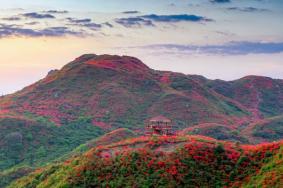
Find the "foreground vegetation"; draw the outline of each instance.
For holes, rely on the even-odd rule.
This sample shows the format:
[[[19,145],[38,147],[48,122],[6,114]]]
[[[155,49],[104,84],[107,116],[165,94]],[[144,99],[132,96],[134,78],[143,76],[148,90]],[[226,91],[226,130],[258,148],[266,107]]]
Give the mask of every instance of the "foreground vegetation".
[[[282,142],[262,144],[256,146],[246,145],[241,145],[228,142],[220,142],[216,140],[205,137],[195,136],[187,136],[185,137],[173,137],[151,138],[141,137],[128,140],[103,147],[97,147],[78,157],[74,157],[64,162],[51,165],[45,168],[40,169],[28,176],[17,181],[10,185],[11,188],[18,187],[111,187],[241,187],[280,187],[282,184],[283,146]]]

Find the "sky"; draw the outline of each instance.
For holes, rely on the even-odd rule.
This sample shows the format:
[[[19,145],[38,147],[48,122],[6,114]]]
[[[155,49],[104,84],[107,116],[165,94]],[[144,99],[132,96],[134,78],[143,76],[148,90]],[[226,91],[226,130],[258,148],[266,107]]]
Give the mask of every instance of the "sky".
[[[147,0],[36,0],[0,0],[0,95],[8,94],[18,90],[45,77],[50,70],[60,68],[80,55],[88,53],[128,55],[137,57],[153,69],[163,70],[202,75],[210,79],[234,80],[249,75],[259,75],[283,79],[283,0]]]

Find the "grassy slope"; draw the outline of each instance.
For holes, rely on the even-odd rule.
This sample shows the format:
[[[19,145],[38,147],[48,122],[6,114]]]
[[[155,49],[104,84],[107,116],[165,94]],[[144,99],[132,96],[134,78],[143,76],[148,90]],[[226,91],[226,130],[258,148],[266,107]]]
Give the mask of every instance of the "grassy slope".
[[[14,118],[4,118],[0,119],[0,171],[4,172],[0,174],[0,187],[2,187],[12,179],[14,179],[21,174],[29,172],[33,168],[44,165],[70,152],[79,145],[97,137],[103,134],[103,131],[99,128],[92,125],[91,121],[87,118],[81,118],[65,126],[57,127],[53,125],[47,120],[43,118],[37,118],[33,120],[22,118]]]
[[[109,145],[113,143],[114,143],[127,139],[138,137],[138,135],[134,132],[128,129],[124,128],[120,128],[105,134],[104,135],[94,139],[87,141],[86,143],[82,144],[74,149],[72,152],[65,154],[67,155],[62,156],[60,160],[65,160],[74,156],[80,155],[94,147]]]
[[[217,92],[223,95],[233,99],[239,102],[248,108],[253,112],[255,116],[262,117],[269,117],[276,116],[282,114],[283,110],[283,102],[282,98],[283,88],[283,81],[281,80],[272,79],[267,77],[253,76],[248,76],[238,80],[227,82],[221,80],[217,80],[209,81],[205,80],[207,86],[211,88]]]
[[[9,170],[0,171],[0,187],[2,188],[10,184],[11,182],[23,177],[32,172],[34,169],[30,167],[26,166],[21,166],[23,167],[19,167],[8,169]]]
[[[187,137],[169,138],[156,138],[150,139],[141,137],[114,144],[100,148],[95,148],[86,153],[82,156],[70,159],[63,163],[51,165],[13,183],[10,187],[83,187],[97,186],[104,187],[125,187],[129,186],[146,187],[160,187],[164,186],[169,187],[198,187],[205,186],[222,187],[227,186],[234,187],[238,187],[242,185],[248,186],[262,174],[267,175],[273,171],[278,170],[277,181],[273,182],[264,182],[267,186],[271,185],[278,186],[282,177],[282,143],[276,143],[253,146],[244,145],[242,146],[227,142],[220,142],[206,137],[194,136],[185,136]],[[280,158],[281,162],[274,166],[269,166]],[[258,181],[259,186],[264,185]]]
[[[261,123],[256,124],[253,129],[252,136],[256,137],[263,138],[268,141],[272,141],[275,139],[282,139],[283,135],[283,116],[277,116],[275,117],[266,119],[266,121]]]
[[[184,129],[179,133],[183,135],[186,134],[197,134],[211,137],[215,138],[219,140],[223,140],[238,141],[242,143],[258,144],[264,142],[268,142],[277,141],[283,138],[283,115],[257,120],[244,126],[239,127],[237,126],[228,126],[223,124],[211,123],[200,124]]]
[[[82,144],[74,149],[73,151],[69,152],[61,152],[59,146],[54,146],[56,150],[57,154],[57,156],[53,158],[52,157],[53,162],[52,163],[63,161],[67,159],[81,154],[93,147],[104,145],[108,145],[125,139],[137,137],[137,135],[133,132],[127,129],[123,128],[121,128],[106,134],[100,137],[91,140],[86,142],[85,144]],[[22,177],[33,171],[36,167],[36,164],[32,167],[26,166],[22,166],[26,163],[23,162],[17,165],[18,167],[11,168],[0,173],[0,187],[4,187],[4,186],[9,184],[10,183],[14,180]],[[81,134],[86,134],[84,138],[79,138],[81,139],[79,143],[89,138],[88,135],[90,133],[86,133],[81,128]],[[73,148],[75,147],[70,145],[67,147],[61,142],[62,145],[60,147],[63,147],[69,151]],[[40,164],[45,164],[42,159],[38,159],[39,162],[40,160]],[[49,159],[45,159],[43,160],[48,162],[52,160],[51,159],[47,160]],[[69,135],[71,140],[75,138],[71,138],[73,137]],[[52,150],[54,156],[56,153]],[[95,134],[95,132],[92,133]],[[72,135],[75,136],[77,135]]]
[[[283,184],[283,148],[282,146],[280,150],[267,164],[263,165],[259,172],[255,175],[247,180],[243,185],[243,187],[247,188],[266,187],[280,188]]]
[[[226,140],[243,143],[249,143],[247,137],[241,134],[237,127],[233,127],[221,124],[209,123],[205,123],[207,124],[201,124],[197,125],[184,129],[181,131],[180,132],[181,135],[185,135],[190,134],[188,135],[193,135],[197,134],[198,135],[202,135],[215,138],[215,139],[222,140]]]

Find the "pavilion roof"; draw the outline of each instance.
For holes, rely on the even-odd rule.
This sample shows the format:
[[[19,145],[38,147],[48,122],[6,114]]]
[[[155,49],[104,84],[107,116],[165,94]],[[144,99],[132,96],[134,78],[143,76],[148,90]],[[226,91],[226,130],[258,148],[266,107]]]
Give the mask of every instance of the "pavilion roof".
[[[155,117],[154,117],[149,120],[151,122],[164,122],[169,123],[172,121],[164,116],[160,115]]]

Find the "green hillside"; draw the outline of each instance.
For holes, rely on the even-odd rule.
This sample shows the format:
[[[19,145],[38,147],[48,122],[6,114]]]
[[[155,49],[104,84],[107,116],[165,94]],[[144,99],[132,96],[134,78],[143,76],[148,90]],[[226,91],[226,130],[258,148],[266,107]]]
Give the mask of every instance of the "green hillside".
[[[118,187],[207,187],[238,187],[242,185],[249,186],[256,179],[267,176],[272,172],[275,181],[271,182],[265,181],[257,181],[258,186],[267,186],[271,185],[279,187],[282,179],[282,142],[278,143],[264,144],[255,146],[243,145],[239,145],[228,142],[220,142],[207,137],[193,136],[183,137],[137,138],[102,147],[95,148],[89,151],[82,156],[69,159],[63,163],[55,164],[39,170],[13,183],[9,188],[40,187]]]

